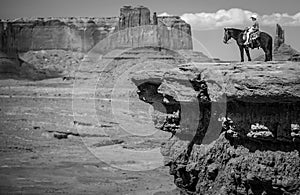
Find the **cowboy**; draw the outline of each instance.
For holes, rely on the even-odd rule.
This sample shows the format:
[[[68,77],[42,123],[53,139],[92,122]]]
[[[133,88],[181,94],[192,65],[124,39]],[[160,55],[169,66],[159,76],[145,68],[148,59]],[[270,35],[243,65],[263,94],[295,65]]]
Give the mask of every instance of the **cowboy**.
[[[257,15],[253,14],[250,18],[251,19],[253,23],[251,27],[249,27],[246,33],[246,42],[243,44],[247,45],[251,43],[249,43],[250,34],[255,32],[259,31],[259,24],[257,20]]]

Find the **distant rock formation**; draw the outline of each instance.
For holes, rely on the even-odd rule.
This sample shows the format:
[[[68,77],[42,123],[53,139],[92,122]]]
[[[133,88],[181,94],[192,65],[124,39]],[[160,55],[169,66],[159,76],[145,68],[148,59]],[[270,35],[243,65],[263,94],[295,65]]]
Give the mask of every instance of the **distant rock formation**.
[[[134,27],[137,26],[150,25],[150,10],[147,8],[143,6],[135,7],[134,8],[130,6],[125,6],[120,9],[120,18],[119,29],[122,30],[126,28]]]
[[[153,25],[157,25],[158,24],[157,15],[155,11],[153,14]]]
[[[145,60],[169,62],[172,67],[179,63],[196,62],[219,62],[219,59],[212,59],[198,51],[193,51],[193,42],[191,34],[191,26],[184,21],[178,16],[159,16],[154,12],[152,16],[149,9],[142,6],[137,7],[125,6],[120,9],[120,16],[103,18],[93,17],[79,17],[57,18],[53,17],[43,18],[24,18],[12,20],[0,20],[0,51],[3,55],[0,60],[0,74],[14,74],[16,78],[21,77],[24,68],[29,67],[33,70],[28,72],[37,72],[49,71],[45,77],[35,74],[33,80],[64,76],[73,76],[73,69],[83,62],[88,69],[92,71],[94,64],[88,63],[94,60],[94,56],[100,56],[105,60],[110,59],[117,60],[116,67],[121,66],[127,68],[131,65],[124,66],[122,60],[127,60],[132,61],[137,60],[141,61]],[[90,57],[78,60],[77,53],[88,53]],[[21,69],[17,67],[27,63],[28,65]],[[58,67],[60,67],[58,73],[52,71]],[[31,78],[29,73],[28,75],[26,71],[26,78]],[[67,57],[67,62],[62,58]],[[71,56],[72,52],[76,56]]]
[[[112,35],[107,41],[106,49],[123,48],[130,48],[144,46],[163,47],[174,50],[187,49],[193,49],[191,34],[191,26],[178,17],[157,17],[155,14],[151,22],[151,14],[148,8],[141,6],[137,7],[125,6],[120,9],[120,17],[101,18],[93,17],[45,18],[33,18],[10,20],[0,20],[0,51],[7,53],[11,53],[26,52],[30,50],[41,50],[58,49],[87,52],[92,48],[100,41]]]
[[[278,24],[276,24],[276,35],[274,41],[274,51],[278,51],[279,47],[285,42],[284,31],[280,25]]]
[[[285,44],[285,33],[281,26],[278,23],[276,26],[276,35],[274,41],[274,42],[273,61],[300,61],[300,56],[299,58],[300,53],[289,45]],[[264,55],[261,55],[254,60],[257,61],[263,61],[264,59]]]
[[[77,51],[87,51],[100,41],[115,31],[119,19],[118,17],[106,18],[98,18],[84,17],[76,18],[72,17],[68,18],[51,18],[24,18],[13,20],[2,20],[0,23],[0,50],[7,53],[12,51],[21,52],[25,52],[31,50],[40,50],[59,49]]]

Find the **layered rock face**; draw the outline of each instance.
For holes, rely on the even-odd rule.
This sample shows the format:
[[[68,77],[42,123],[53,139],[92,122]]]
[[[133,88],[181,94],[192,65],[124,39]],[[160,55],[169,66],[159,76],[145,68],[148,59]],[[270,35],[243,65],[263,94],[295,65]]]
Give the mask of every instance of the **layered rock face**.
[[[165,45],[169,48],[177,50],[183,49],[188,50],[192,50],[193,48],[191,30],[191,26],[184,21],[178,16],[170,16],[166,17],[158,17],[158,26],[162,29],[164,29],[160,34],[158,38],[160,45],[165,46]]]
[[[150,11],[148,8],[141,6],[133,8],[134,7],[128,6],[124,6],[124,7],[120,9],[120,20],[119,29],[122,30],[126,28],[135,27],[135,26],[150,25]]]
[[[103,58],[109,58],[131,60],[133,65],[137,56],[145,59],[144,52],[144,48],[147,48],[148,56],[151,60],[158,58],[163,61],[173,57],[168,56],[162,57],[166,51],[175,51],[172,53],[179,53],[189,60],[206,61],[214,61],[200,52],[192,52],[192,47],[191,26],[178,17],[157,17],[155,11],[152,15],[148,8],[141,6],[137,7],[125,6],[120,9],[120,16],[116,17],[102,18],[93,17],[45,18],[27,18],[12,20],[0,20],[0,54],[2,54],[0,65],[0,74],[12,73],[17,78],[24,74],[19,72],[23,62],[27,62],[34,71],[29,72],[40,72],[49,71],[52,73],[45,75],[64,76],[73,76],[74,70],[82,62],[72,55],[67,57],[70,63],[64,64],[64,60],[58,60],[62,56],[74,52],[75,56],[79,53],[87,54],[89,56],[107,56]],[[126,56],[126,52],[134,50],[135,56]],[[34,80],[48,78],[48,76],[34,76]],[[155,51],[153,56],[149,57],[152,50]],[[56,74],[51,71],[60,69]],[[89,63],[83,62],[85,66],[89,66]],[[26,78],[31,78],[26,72]],[[160,53],[157,58],[156,51]],[[54,60],[48,58],[50,55]],[[59,65],[58,62],[63,64]]]
[[[1,51],[8,53],[19,52],[25,52],[31,50],[40,50],[59,49],[77,51],[87,51],[100,41],[115,31],[119,18],[115,17],[113,18],[48,18],[26,19],[19,19],[11,21],[1,21],[0,26],[0,37],[1,35],[0,47]]]
[[[300,89],[299,76],[300,70],[299,63],[206,64],[202,63],[181,65],[170,71],[150,71],[133,73],[132,80],[138,88],[138,94],[141,100],[150,104],[154,107],[153,120],[156,127],[161,130],[171,132],[173,135],[171,139],[162,145],[161,151],[165,159],[165,165],[170,166],[170,174],[174,176],[174,183],[187,194],[300,194],[300,126]]]
[[[148,47],[152,47],[163,48],[173,50],[192,50],[193,48],[191,32],[191,26],[182,20],[177,16],[162,17],[158,17],[154,13],[151,21],[151,15],[149,9],[141,6],[134,8],[130,6],[125,6],[120,9],[120,18],[118,30],[121,30],[112,35],[105,40],[107,43],[105,48],[99,48],[101,53],[118,48],[131,48]]]
[[[191,27],[178,17],[170,17],[166,18],[156,17],[159,22],[154,23],[151,19],[151,14],[149,9],[141,6],[133,8],[129,6],[124,6],[120,11],[120,17],[102,18],[73,18],[41,18],[27,19],[5,20],[0,21],[0,51],[7,53],[11,53],[26,52],[30,50],[43,50],[58,49],[87,52],[103,39],[108,43],[105,48],[111,50],[117,48],[130,48],[142,46],[147,46],[164,47],[175,50],[182,49],[192,49]],[[108,36],[112,36],[107,40]]]

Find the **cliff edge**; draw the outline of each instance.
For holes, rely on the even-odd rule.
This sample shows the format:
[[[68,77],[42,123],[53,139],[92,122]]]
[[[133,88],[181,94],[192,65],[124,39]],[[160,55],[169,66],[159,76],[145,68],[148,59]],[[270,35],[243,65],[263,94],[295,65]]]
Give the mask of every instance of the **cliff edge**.
[[[174,176],[174,183],[186,194],[300,194],[300,159],[299,155],[300,149],[300,88],[299,77],[300,69],[299,63],[285,62],[277,62],[261,63],[257,62],[245,64],[207,64],[203,63],[182,65],[166,72],[162,70],[132,73],[132,80],[138,88],[138,95],[141,100],[152,105],[155,111],[151,117],[157,129],[170,132],[173,136],[161,146],[161,152],[164,157],[164,164],[170,167],[170,174]]]

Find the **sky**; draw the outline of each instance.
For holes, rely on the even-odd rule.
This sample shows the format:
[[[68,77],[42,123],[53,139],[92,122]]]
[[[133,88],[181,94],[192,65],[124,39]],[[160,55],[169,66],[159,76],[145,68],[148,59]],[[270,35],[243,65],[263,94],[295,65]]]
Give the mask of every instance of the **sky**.
[[[59,16],[65,17],[74,16],[91,16],[100,17],[119,16],[119,11],[122,6],[126,5],[130,5],[134,6],[141,5],[148,7],[152,13],[156,12],[160,15],[178,15],[192,26],[192,34],[194,41],[194,49],[199,50],[212,57],[220,58],[224,60],[239,60],[239,54],[237,46],[232,42],[226,45],[222,42],[224,27],[231,27],[244,28],[250,24],[249,16],[254,13],[258,15],[261,30],[275,36],[275,24],[278,23],[284,28],[286,36],[286,43],[290,45],[300,52],[300,0],[138,0],[44,0],[0,0],[0,19],[27,17],[36,17]],[[260,50],[254,50],[251,52],[254,57],[264,53]]]

